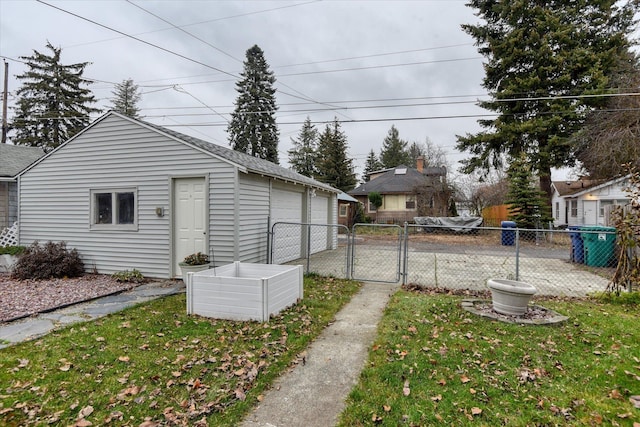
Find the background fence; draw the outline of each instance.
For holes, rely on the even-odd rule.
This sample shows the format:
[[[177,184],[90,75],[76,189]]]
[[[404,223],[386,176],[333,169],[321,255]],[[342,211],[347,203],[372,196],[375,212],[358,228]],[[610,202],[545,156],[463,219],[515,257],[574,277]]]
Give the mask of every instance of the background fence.
[[[337,246],[305,256],[303,252],[295,259],[289,259],[285,262],[303,264],[306,272],[371,281],[413,283],[421,286],[454,289],[486,290],[486,282],[490,277],[525,281],[536,287],[539,295],[572,296],[583,296],[606,289],[617,265],[618,252],[615,229],[607,227],[588,227],[566,230],[532,230],[491,227],[474,228],[410,225],[402,227],[356,224],[350,231],[343,226],[297,225],[301,227],[310,227],[307,231],[311,237],[316,235],[315,228],[326,227],[336,233]],[[294,225],[280,226],[275,225],[272,237],[276,241]]]

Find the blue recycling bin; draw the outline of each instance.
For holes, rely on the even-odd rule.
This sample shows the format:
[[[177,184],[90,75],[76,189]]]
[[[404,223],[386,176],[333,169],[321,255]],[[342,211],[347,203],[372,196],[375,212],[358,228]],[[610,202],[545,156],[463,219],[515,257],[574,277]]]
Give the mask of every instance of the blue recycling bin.
[[[502,245],[508,246],[512,246],[515,244],[515,240],[516,230],[515,232],[516,224],[514,221],[502,221],[501,224],[502,232],[501,237],[501,241]]]
[[[580,231],[583,228],[579,226],[569,226],[568,228],[571,239],[571,249],[570,258],[572,262],[579,263],[584,263],[584,244],[582,234]]]

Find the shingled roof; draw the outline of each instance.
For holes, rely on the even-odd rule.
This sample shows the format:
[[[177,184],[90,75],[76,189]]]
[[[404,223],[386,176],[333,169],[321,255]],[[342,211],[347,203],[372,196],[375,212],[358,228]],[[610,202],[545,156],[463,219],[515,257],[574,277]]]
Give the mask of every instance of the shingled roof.
[[[583,191],[599,185],[607,181],[608,180],[600,179],[596,180],[592,179],[583,179],[576,181],[553,181],[553,186],[557,189],[559,196],[569,196]]]
[[[269,161],[259,158],[225,147],[174,131],[154,124],[138,120],[140,122],[148,126],[182,141],[199,148],[235,164],[245,167],[248,171],[298,183],[304,184],[335,193],[341,192],[327,184],[318,181],[281,166]],[[111,112],[113,115],[118,113]]]
[[[40,148],[34,147],[20,146],[5,144],[0,144],[0,178],[15,178],[18,174],[45,154],[45,152]]]
[[[366,195],[372,192],[377,192],[381,194],[409,194],[415,192],[415,188],[429,182],[426,179],[427,174],[421,173],[416,169],[401,165],[394,168],[388,169],[384,173],[348,192],[350,196]],[[443,168],[430,168],[428,176],[444,176],[447,170]]]

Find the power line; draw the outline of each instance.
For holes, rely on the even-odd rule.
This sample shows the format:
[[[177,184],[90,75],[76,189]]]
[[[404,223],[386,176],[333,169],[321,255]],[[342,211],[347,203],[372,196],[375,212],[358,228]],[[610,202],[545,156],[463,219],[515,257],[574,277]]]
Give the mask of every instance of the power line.
[[[238,78],[238,76],[204,63],[171,50],[136,37],[90,19],[53,5],[41,0],[35,0],[38,2],[45,5],[70,15],[119,34],[132,39],[170,54],[205,67],[235,78]]]

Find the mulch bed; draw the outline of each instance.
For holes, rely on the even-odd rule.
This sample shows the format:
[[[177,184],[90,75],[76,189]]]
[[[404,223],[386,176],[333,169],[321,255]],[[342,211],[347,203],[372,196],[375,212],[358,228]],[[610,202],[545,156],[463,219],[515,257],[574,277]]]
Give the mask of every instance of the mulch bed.
[[[5,322],[51,310],[71,304],[90,300],[99,297],[134,288],[138,283],[121,283],[107,275],[89,274],[76,278],[54,279],[35,281],[37,280],[13,280],[8,273],[0,273],[0,322]]]

